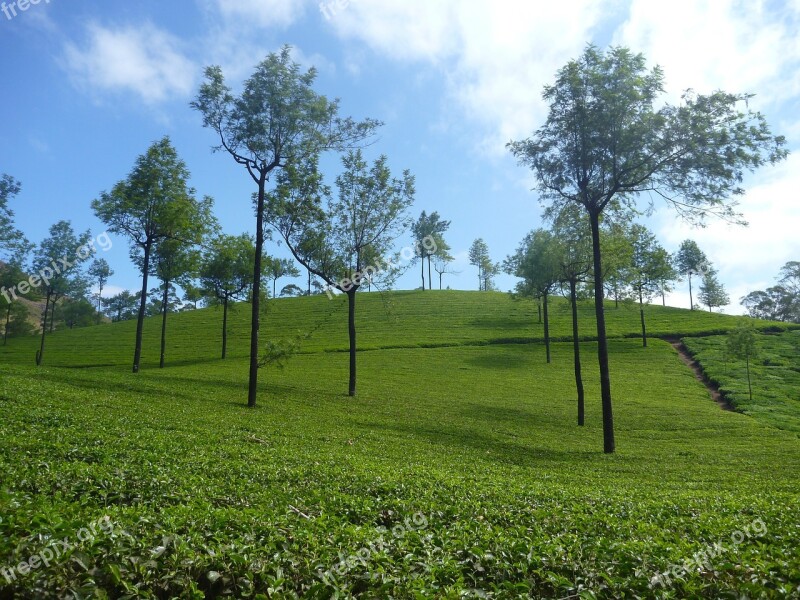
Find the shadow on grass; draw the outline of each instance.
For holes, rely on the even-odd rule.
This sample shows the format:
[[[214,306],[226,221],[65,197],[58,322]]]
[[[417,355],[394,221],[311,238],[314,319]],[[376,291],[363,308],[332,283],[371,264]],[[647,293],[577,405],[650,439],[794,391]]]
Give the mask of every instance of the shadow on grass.
[[[506,441],[467,428],[459,429],[434,428],[430,426],[376,423],[372,422],[358,423],[365,429],[398,433],[404,436],[412,435],[426,440],[434,445],[457,450],[469,449],[480,454],[484,460],[528,468],[535,467],[543,462],[568,463],[604,456],[601,448],[596,451],[580,450],[559,450],[549,447]]]

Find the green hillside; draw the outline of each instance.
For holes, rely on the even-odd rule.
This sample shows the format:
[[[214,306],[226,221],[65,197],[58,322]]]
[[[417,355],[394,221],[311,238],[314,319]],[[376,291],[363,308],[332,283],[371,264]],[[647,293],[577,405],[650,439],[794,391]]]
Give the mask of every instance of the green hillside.
[[[157,358],[158,322],[146,322],[145,370],[129,374],[133,322],[56,333],[48,341],[44,368],[32,366],[36,340],[14,340],[0,357],[0,597],[191,598],[800,598],[800,438],[742,414],[721,410],[668,342],[654,339],[646,350],[637,339],[638,312],[609,306],[611,367],[618,452],[603,454],[595,343],[582,343],[587,391],[586,427],[577,428],[571,343],[554,343],[552,364],[546,365],[534,305],[497,294],[458,292],[389,294],[389,317],[379,294],[359,296],[359,345],[373,350],[359,354],[359,396],[346,397],[347,354],[329,351],[346,348],[344,306],[321,297],[273,301],[263,327],[265,337],[317,331],[284,369],[263,369],[258,409],[245,409],[248,307],[240,306],[233,320],[232,359],[218,361],[220,313],[212,309],[176,315],[170,319],[169,369],[152,368]],[[651,333],[663,335],[723,331],[733,326],[738,318],[648,306]],[[71,544],[60,556],[24,574],[7,569],[45,553],[55,539]],[[563,304],[552,309],[555,336],[567,337],[570,317]],[[593,324],[589,305],[582,307],[583,332],[591,337]]]
[[[539,324],[536,304],[531,301],[512,299],[508,294],[453,291],[360,293],[357,302],[358,347],[362,350],[514,342],[529,342],[543,339],[543,325]],[[275,299],[267,303],[261,327],[263,340],[286,339],[313,332],[313,336],[302,344],[303,352],[344,350],[348,348],[346,296],[330,299],[323,295],[306,298]],[[58,332],[47,339],[45,363],[54,366],[97,366],[126,365],[132,361],[135,321]],[[220,357],[222,310],[212,308],[172,315],[168,319],[167,360],[172,364],[215,359]],[[719,333],[734,327],[740,318],[702,311],[691,311],[654,305],[646,308],[649,335]],[[229,315],[229,357],[245,357],[249,351],[250,306],[240,303]],[[607,324],[610,337],[640,336],[638,306],[622,303],[618,309],[609,302]],[[38,346],[38,338],[10,340],[8,348],[0,347],[0,361],[32,363]],[[571,339],[571,318],[567,301],[556,297],[550,309],[551,336],[563,340]],[[146,319],[144,333],[143,366],[158,366],[161,322],[159,317]],[[581,335],[585,339],[592,339],[595,334],[594,306],[587,302],[580,306]],[[782,326],[769,322],[761,322],[762,327]]]

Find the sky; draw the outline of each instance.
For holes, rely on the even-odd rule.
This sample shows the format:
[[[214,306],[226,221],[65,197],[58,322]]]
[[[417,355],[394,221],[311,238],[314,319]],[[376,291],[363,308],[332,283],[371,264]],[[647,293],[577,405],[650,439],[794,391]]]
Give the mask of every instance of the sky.
[[[668,102],[678,102],[683,89],[756,93],[749,106],[764,113],[775,133],[787,136],[790,158],[746,177],[739,209],[749,223],[747,229],[718,221],[701,230],[682,223],[668,206],[656,202],[656,213],[641,220],[655,231],[665,248],[675,252],[683,239],[694,238],[710,259],[732,298],[725,312],[742,313],[738,301],[746,292],[771,286],[782,264],[800,256],[800,68],[800,1],[652,0],[565,0],[557,3],[520,0],[141,0],[134,2],[119,0],[5,0],[0,6],[0,104],[4,111],[0,133],[0,170],[22,181],[23,191],[11,204],[17,224],[34,243],[42,240],[51,224],[64,219],[97,235],[106,228],[93,214],[89,203],[128,175],[138,155],[167,134],[192,173],[191,184],[199,194],[215,197],[215,213],[226,233],[255,232],[250,199],[254,182],[228,155],[211,152],[216,139],[190,107],[207,65],[220,65],[234,91],[266,55],[289,43],[296,61],[319,72],[315,90],[340,101],[343,115],[384,121],[376,142],[365,151],[370,159],[385,153],[394,172],[410,169],[417,179],[414,213],[437,211],[452,224],[446,238],[457,261],[443,283],[455,289],[477,289],[477,271],[466,258],[472,240],[482,236],[497,262],[512,253],[527,232],[543,225],[533,175],[510,156],[505,143],[530,136],[547,116],[541,92],[565,63],[581,54],[587,44],[628,46],[665,70]],[[115,272],[103,296],[141,287],[124,238],[112,236],[113,247],[103,254]],[[667,299],[669,304],[689,307],[688,289],[684,282]],[[419,285],[418,269],[412,266],[396,285],[408,289]],[[333,155],[324,162],[330,182],[336,177],[339,159]],[[496,282],[501,290],[511,290],[515,279],[503,274]],[[274,243],[266,250],[282,257],[287,251]],[[412,240],[398,239],[398,250]]]

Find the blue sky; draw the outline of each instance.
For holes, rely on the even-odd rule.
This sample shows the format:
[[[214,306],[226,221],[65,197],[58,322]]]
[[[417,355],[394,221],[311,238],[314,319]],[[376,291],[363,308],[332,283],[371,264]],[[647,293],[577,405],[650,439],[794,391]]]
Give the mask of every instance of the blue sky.
[[[800,186],[800,2],[675,2],[574,0],[558,3],[476,0],[325,0],[146,0],[138,1],[42,0],[23,9],[7,0],[0,18],[3,124],[0,130],[0,170],[22,180],[23,192],[13,203],[18,223],[32,241],[39,241],[52,223],[64,218],[97,234],[104,228],[91,212],[90,201],[128,174],[135,160],[156,139],[168,134],[190,169],[197,194],[214,196],[217,216],[228,233],[252,232],[251,180],[227,155],[211,153],[213,137],[189,107],[206,65],[219,63],[235,88],[259,60],[285,43],[293,45],[298,62],[319,68],[318,91],[341,99],[343,114],[380,119],[386,123],[368,154],[386,153],[394,170],[410,169],[418,179],[415,212],[436,210],[453,224],[447,236],[462,274],[444,280],[455,289],[475,289],[477,276],[465,253],[474,238],[484,237],[496,261],[511,253],[527,231],[542,224],[530,174],[516,165],[504,148],[505,141],[527,137],[546,115],[540,92],[560,66],[580,53],[586,43],[628,45],[665,69],[669,100],[676,100],[683,88],[756,92],[755,107],[764,112],[776,132],[786,135],[793,154],[787,162],[748,178],[741,210],[752,225],[746,230],[718,222],[700,231],[684,226],[663,204],[647,221],[670,251],[688,236],[696,239],[718,269],[734,303],[726,311],[739,313],[738,298],[751,290],[770,285],[783,262],[800,259],[800,204],[794,199]],[[115,272],[107,293],[139,287],[124,238],[114,238],[114,248],[105,255]],[[689,305],[683,284],[668,300],[675,305]],[[418,286],[415,268],[397,283],[406,288]],[[497,281],[507,291],[514,281],[506,275]],[[333,156],[327,163],[331,180],[338,166]]]

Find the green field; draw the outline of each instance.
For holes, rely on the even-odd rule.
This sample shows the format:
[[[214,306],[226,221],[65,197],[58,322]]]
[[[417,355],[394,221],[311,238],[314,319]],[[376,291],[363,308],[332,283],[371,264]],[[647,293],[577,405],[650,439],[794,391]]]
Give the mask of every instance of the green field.
[[[609,309],[611,364],[618,452],[603,455],[595,343],[583,343],[587,396],[586,427],[576,425],[571,343],[554,343],[552,364],[546,366],[535,306],[495,293],[411,292],[385,295],[363,294],[359,302],[359,368],[359,396],[348,398],[345,312],[341,303],[320,297],[273,301],[263,324],[265,340],[317,329],[285,369],[263,369],[258,409],[246,409],[247,306],[239,307],[232,324],[231,359],[218,361],[221,313],[212,309],[171,316],[167,369],[157,370],[158,322],[146,322],[144,371],[130,374],[133,322],[56,333],[48,342],[44,368],[32,367],[36,340],[15,340],[0,353],[0,534],[0,597],[76,597],[425,598],[800,598],[800,438],[740,413],[722,411],[668,343],[654,339],[646,350],[636,338],[639,314],[632,308]],[[649,306],[649,331],[665,335],[722,332],[736,325],[738,318]],[[59,557],[9,582],[2,570],[41,555],[57,539],[71,542]],[[567,338],[570,317],[563,303],[552,308],[554,335]],[[590,339],[594,325],[589,304],[581,309],[583,333]],[[674,571],[659,583],[658,573]]]
[[[725,397],[737,410],[773,426],[800,434],[800,331],[790,331],[777,335],[762,335],[758,337],[758,353],[750,363],[753,398],[751,403],[748,389],[746,365],[744,360],[737,360],[728,356],[725,347],[726,338],[722,335],[687,340],[687,347],[702,365],[709,378],[717,384]]]

